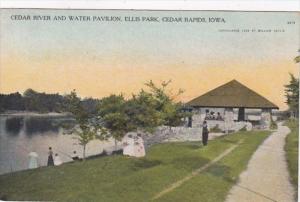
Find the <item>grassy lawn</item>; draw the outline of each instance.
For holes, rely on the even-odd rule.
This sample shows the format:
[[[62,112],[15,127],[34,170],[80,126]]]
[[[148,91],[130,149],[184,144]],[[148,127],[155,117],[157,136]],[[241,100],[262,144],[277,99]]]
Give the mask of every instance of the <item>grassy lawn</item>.
[[[288,162],[288,166],[290,173],[291,180],[294,185],[296,189],[297,192],[298,190],[298,154],[299,134],[299,124],[298,119],[294,119],[296,120],[290,120],[286,122],[286,125],[291,129],[291,133],[287,135],[285,147],[287,160]]]
[[[88,160],[82,163],[80,162],[65,164],[59,167],[39,168],[40,169],[19,172],[12,174],[0,175],[0,197],[3,196],[10,200],[39,200],[72,201],[103,201],[107,202],[112,201],[148,201],[157,194],[172,183],[177,181],[189,174],[194,170],[202,166],[242,139],[245,140],[235,150],[216,164],[210,167],[204,172],[194,177],[182,185],[158,199],[156,201],[199,201],[212,202],[224,201],[227,194],[230,189],[235,183],[239,175],[246,167],[248,161],[255,150],[270,133],[266,131],[255,131],[251,132],[241,132],[219,138],[209,142],[208,146],[203,149],[199,142],[169,143],[161,144],[151,147],[147,153],[147,157],[139,159],[126,157],[119,155]]]

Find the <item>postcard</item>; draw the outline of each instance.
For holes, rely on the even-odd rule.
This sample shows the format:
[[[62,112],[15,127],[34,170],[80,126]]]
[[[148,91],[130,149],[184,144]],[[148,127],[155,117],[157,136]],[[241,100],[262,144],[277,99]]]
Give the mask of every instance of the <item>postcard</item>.
[[[300,38],[299,12],[192,11],[182,10],[119,10],[1,9],[0,50],[0,201],[104,201],[122,202],[143,201],[215,201],[238,202],[255,201],[297,201],[298,185],[299,87]]]

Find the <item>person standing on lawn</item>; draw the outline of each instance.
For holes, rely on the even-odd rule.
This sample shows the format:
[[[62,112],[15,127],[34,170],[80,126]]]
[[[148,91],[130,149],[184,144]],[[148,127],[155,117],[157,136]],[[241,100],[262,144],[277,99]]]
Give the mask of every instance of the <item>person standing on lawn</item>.
[[[54,159],[54,165],[57,166],[61,165],[63,163],[61,159],[57,153],[56,152]]]
[[[202,127],[202,142],[204,146],[206,146],[208,141],[208,134],[209,134],[207,122],[205,121],[204,120]]]
[[[53,152],[51,147],[49,147],[48,155],[48,159],[47,166],[54,166]]]

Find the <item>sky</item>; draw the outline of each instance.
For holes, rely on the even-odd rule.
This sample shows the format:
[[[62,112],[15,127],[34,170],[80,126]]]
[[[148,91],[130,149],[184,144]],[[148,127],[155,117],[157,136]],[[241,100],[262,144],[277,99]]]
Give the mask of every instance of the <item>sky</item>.
[[[0,60],[0,93],[23,92],[29,88],[41,92],[66,94],[75,89],[81,97],[90,97],[99,98],[113,94],[123,93],[128,97],[144,88],[144,83],[151,80],[157,83],[172,79],[170,87],[174,92],[180,88],[186,91],[177,99],[186,102],[218,86],[235,79],[262,95],[279,106],[281,110],[286,109],[283,86],[289,82],[289,73],[299,75],[299,68],[292,59],[299,54],[299,14],[292,12],[226,12],[204,11],[141,11],[99,10],[51,10],[1,9]],[[160,22],[149,22],[141,21],[137,22],[73,21],[61,21],[13,20],[15,15],[50,15],[52,20],[55,16],[119,16],[123,19],[127,17],[159,17]],[[207,23],[194,23],[186,22],[178,23],[162,22],[163,17],[199,17],[206,18]],[[208,22],[209,17],[223,18],[226,22],[214,23]],[[271,29],[273,32],[258,32],[258,29]],[[239,29],[239,32],[228,32],[233,29]],[[244,29],[249,29],[250,32],[240,32]],[[275,28],[285,32],[274,32]]]

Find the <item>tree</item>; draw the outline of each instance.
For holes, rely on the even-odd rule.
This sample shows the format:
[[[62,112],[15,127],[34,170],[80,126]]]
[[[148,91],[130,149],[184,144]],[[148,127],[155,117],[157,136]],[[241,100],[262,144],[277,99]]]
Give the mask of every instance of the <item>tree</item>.
[[[17,111],[23,110],[25,109],[24,100],[20,93],[18,92],[14,93],[8,94],[7,95],[3,94],[0,94],[0,111],[11,110],[19,110]]]
[[[106,130],[102,127],[101,120],[102,119],[97,119],[97,117],[91,117],[89,113],[85,110],[82,103],[80,99],[77,95],[75,90],[73,90],[70,94],[65,96],[66,100],[66,104],[67,110],[73,114],[75,121],[76,122],[74,126],[67,128],[69,134],[73,134],[76,136],[75,138],[83,148],[83,159],[85,159],[86,155],[86,147],[89,142],[95,139],[104,140],[108,139]]]
[[[28,89],[24,92],[23,97],[25,104],[25,109],[28,111],[36,111],[41,113],[50,112],[59,112],[64,111],[62,107],[64,102],[64,97],[58,94],[47,94],[43,92],[43,93],[38,92],[31,89]]]
[[[163,125],[169,126],[170,128],[176,126],[178,126],[182,124],[184,118],[190,116],[190,113],[184,112],[183,109],[183,104],[179,102],[176,102],[176,100],[184,91],[180,88],[173,96],[170,90],[169,93],[167,89],[172,80],[167,81],[163,81],[160,86],[155,85],[151,79],[149,82],[145,84],[150,90],[150,92],[157,102],[157,105],[156,110],[160,111],[162,114],[163,121]]]
[[[186,114],[182,110],[180,103],[175,102],[175,98],[184,91],[180,90],[173,96],[167,92],[167,87],[171,81],[161,83],[161,86],[157,86],[151,81],[145,84],[148,88],[147,91],[143,89],[137,94],[132,95],[132,98],[127,100],[121,95],[112,95],[101,100],[98,109],[98,115],[102,118],[104,125],[103,125],[109,132],[111,136],[115,139],[115,143],[120,140],[129,132],[135,132],[140,131],[152,133],[157,127],[162,125],[175,126],[182,124],[182,119]]]
[[[125,112],[128,117],[128,128],[132,131],[136,131],[153,132],[155,128],[159,126],[164,124],[163,114],[162,112],[158,110],[158,104],[159,104],[155,98],[152,94],[143,90],[141,90],[137,95],[133,95],[132,99],[128,100],[125,107]]]
[[[294,59],[296,63],[300,63],[300,56],[296,56],[298,57],[294,57],[296,58]]]
[[[125,113],[125,107],[126,101],[123,96],[122,94],[120,95],[111,95],[102,99],[99,103],[98,108],[98,117],[102,119],[103,121],[103,125],[107,130],[112,138],[114,138],[115,142],[115,146],[117,146],[117,141],[120,141],[126,133],[130,131],[130,128],[128,128],[128,124],[129,118]]]
[[[290,74],[290,80],[289,84],[285,85],[285,89],[286,103],[287,103],[289,107],[289,111],[290,111],[292,117],[298,117],[299,109],[299,79],[298,79],[292,74]]]

